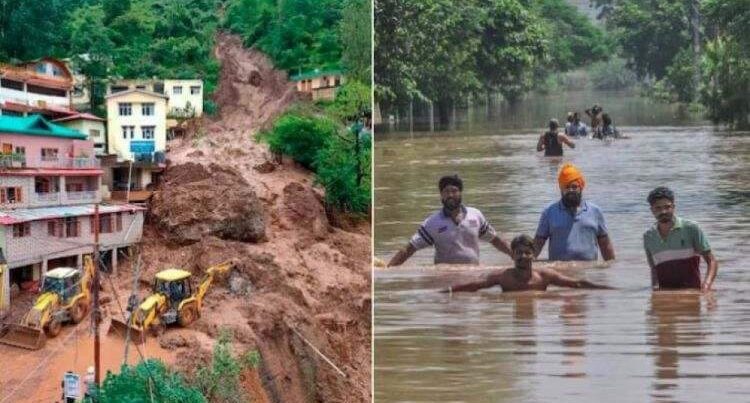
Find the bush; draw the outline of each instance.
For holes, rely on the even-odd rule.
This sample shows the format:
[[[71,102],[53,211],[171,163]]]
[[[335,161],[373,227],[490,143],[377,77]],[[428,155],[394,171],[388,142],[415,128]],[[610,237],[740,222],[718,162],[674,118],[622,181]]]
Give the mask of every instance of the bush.
[[[312,169],[318,152],[324,147],[328,139],[335,135],[337,131],[337,126],[331,119],[297,115],[293,113],[287,113],[276,121],[272,129],[261,136],[266,138],[272,152],[286,154],[304,166]]]
[[[595,89],[608,90],[625,89],[634,86],[637,82],[637,78],[635,73],[627,67],[625,60],[621,59],[612,59],[606,62],[598,62],[591,65],[589,69],[589,75]]]
[[[212,362],[207,366],[202,366],[196,371],[195,384],[211,402],[225,402],[240,403],[249,401],[249,400],[240,386],[240,373],[245,367],[245,363],[234,357],[231,351],[231,347],[230,343],[231,333],[226,330],[222,330],[213,351]],[[243,361],[250,363],[249,359],[243,357]]]
[[[98,392],[100,402],[104,403],[109,402],[128,403],[147,402],[151,400],[162,403],[205,403],[206,399],[198,390],[187,385],[179,374],[171,371],[161,361],[150,359],[133,366],[123,365],[119,374],[108,373]]]
[[[203,105],[203,109],[204,113],[210,116],[215,116],[218,111],[218,107],[216,103],[212,100],[204,100]]]
[[[370,175],[371,150],[369,136],[360,134],[359,155],[356,155],[354,139],[350,142],[334,136],[328,140],[325,148],[318,153],[316,160],[316,182],[325,187],[327,204],[341,211],[348,212],[367,212],[370,205],[371,194],[370,185],[371,180]],[[359,171],[357,165],[359,159]]]

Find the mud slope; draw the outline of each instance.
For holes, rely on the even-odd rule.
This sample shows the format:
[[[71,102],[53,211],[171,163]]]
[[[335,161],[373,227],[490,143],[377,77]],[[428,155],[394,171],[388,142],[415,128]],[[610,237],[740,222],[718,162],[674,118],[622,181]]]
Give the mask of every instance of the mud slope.
[[[220,116],[204,122],[185,138],[169,143],[169,164],[162,187],[152,199],[150,223],[144,232],[144,260],[147,264],[143,280],[148,282],[158,268],[181,266],[196,273],[210,264],[235,257],[240,263],[229,281],[210,290],[201,319],[189,329],[165,333],[162,345],[174,350],[178,365],[188,373],[195,365],[195,360],[210,356],[211,340],[216,338],[220,327],[230,327],[240,349],[258,348],[265,363],[260,372],[264,390],[272,402],[357,402],[370,400],[370,245],[369,223],[362,223],[354,234],[329,226],[322,202],[323,190],[312,187],[312,174],[288,161],[275,165],[265,145],[257,144],[251,135],[284,111],[295,99],[294,86],[261,53],[243,48],[239,37],[219,35],[215,52],[222,65],[221,78],[215,99],[220,108]],[[343,377],[309,347],[304,337],[347,375]],[[179,334],[176,343],[169,339]]]

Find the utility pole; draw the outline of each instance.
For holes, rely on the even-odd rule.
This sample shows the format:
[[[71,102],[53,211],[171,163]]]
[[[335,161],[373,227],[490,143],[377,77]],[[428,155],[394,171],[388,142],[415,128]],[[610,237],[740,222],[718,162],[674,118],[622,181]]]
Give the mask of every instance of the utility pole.
[[[94,343],[95,376],[94,378],[97,388],[100,384],[100,377],[101,373],[100,360],[100,335],[99,328],[100,318],[99,295],[100,282],[99,275],[99,224],[100,220],[99,213],[99,203],[95,204],[94,219],[94,251],[93,262],[94,266],[93,297],[93,305],[92,316],[94,324],[94,334],[95,338]]]

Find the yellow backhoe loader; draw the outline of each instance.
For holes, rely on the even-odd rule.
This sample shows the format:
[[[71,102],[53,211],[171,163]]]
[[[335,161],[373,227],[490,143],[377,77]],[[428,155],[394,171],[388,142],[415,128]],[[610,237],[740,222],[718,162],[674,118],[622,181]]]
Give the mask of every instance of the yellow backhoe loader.
[[[149,331],[155,335],[161,334],[167,326],[176,323],[183,327],[187,327],[200,316],[203,300],[216,275],[228,273],[234,264],[228,261],[208,268],[203,279],[194,291],[191,282],[191,273],[187,271],[173,268],[164,270],[156,274],[151,295],[146,298],[133,310],[125,321],[113,317],[108,333],[114,333],[125,338],[129,327],[130,331],[130,339],[139,344],[145,340],[145,332]]]
[[[91,299],[90,290],[94,272],[94,265],[90,256],[84,256],[83,271],[68,267],[57,268],[49,271],[43,276],[41,295],[36,299],[35,303],[19,324],[5,324],[0,331],[0,343],[33,350],[42,348],[47,337],[55,337],[60,333],[63,323],[69,322],[78,323],[84,319],[90,307]]]

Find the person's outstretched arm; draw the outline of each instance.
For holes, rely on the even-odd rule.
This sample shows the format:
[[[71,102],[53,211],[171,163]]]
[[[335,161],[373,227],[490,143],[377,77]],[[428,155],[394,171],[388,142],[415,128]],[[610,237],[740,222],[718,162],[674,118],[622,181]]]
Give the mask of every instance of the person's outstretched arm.
[[[493,238],[490,242],[497,250],[502,252],[509,256],[511,256],[511,251],[509,243],[498,235]]]
[[[490,288],[501,283],[500,276],[502,275],[500,274],[492,274],[488,275],[482,280],[461,284],[454,286],[450,286],[440,291],[442,293],[465,292],[475,292],[481,289]]]
[[[387,265],[387,267],[398,266],[402,264],[416,252],[416,248],[409,242],[405,247],[399,250],[390,260]]]
[[[563,287],[587,289],[614,289],[611,287],[597,284],[584,280],[580,280],[565,276],[554,270],[549,269],[547,270],[539,271],[546,277],[550,284],[551,284]]]

